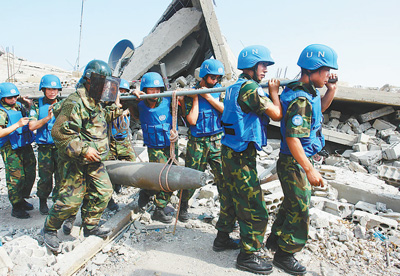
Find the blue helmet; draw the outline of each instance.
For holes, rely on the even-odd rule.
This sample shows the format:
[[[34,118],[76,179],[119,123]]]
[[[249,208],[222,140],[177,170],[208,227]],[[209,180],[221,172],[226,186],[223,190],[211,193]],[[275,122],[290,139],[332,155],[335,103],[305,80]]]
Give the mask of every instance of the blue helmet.
[[[17,87],[13,83],[3,82],[5,83],[0,83],[0,101],[2,98],[16,96],[20,95],[20,93]]]
[[[297,65],[304,69],[311,70],[315,70],[321,67],[325,66],[336,70],[338,69],[337,60],[337,53],[331,48],[325,45],[319,44],[311,44],[304,49],[300,55]]]
[[[208,59],[204,61],[201,66],[200,69],[199,77],[202,78],[209,74],[214,75],[218,75],[223,76],[225,73],[223,63],[218,60],[212,59]]]
[[[246,47],[239,53],[238,61],[238,65],[237,68],[241,70],[246,69],[248,69],[254,67],[257,63],[261,62],[265,62],[269,65],[273,65],[275,63],[271,56],[271,53],[269,49],[261,45],[254,45]]]
[[[164,88],[164,83],[162,78],[160,74],[155,72],[150,72],[145,74],[144,74],[141,80],[140,90],[143,91],[143,88],[155,88],[157,87]]]
[[[122,89],[124,89],[129,90],[130,88],[129,83],[128,81],[124,79],[120,79],[120,84],[119,88]]]
[[[43,76],[41,79],[39,87],[39,91],[43,89],[41,88],[52,88],[60,90],[62,90],[62,86],[61,85],[60,80],[57,76],[50,74]]]

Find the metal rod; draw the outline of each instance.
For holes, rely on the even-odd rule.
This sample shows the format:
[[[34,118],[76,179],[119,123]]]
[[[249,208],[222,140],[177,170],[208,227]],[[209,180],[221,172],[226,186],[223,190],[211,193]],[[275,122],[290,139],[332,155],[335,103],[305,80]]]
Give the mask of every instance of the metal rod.
[[[223,92],[228,88],[226,87],[221,87],[217,88],[203,89],[189,90],[185,90],[175,91],[177,96],[193,95],[197,94],[214,93]],[[142,95],[141,94],[140,99],[154,98],[167,97],[171,97],[174,91],[167,91],[162,93],[156,94],[152,94]],[[131,96],[122,96],[121,95],[120,100],[133,100],[137,99],[137,97],[133,95]],[[285,80],[280,82],[280,86],[285,86],[289,83],[295,81],[293,80]],[[261,84],[261,87],[265,88],[268,87],[268,83],[264,83],[266,84]]]

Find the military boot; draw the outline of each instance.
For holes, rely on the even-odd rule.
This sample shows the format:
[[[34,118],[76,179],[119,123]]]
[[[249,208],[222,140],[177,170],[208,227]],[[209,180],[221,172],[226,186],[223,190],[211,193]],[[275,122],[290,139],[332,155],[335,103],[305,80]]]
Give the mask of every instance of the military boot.
[[[40,214],[44,215],[48,215],[49,209],[47,205],[47,199],[45,198],[40,198],[39,201],[39,208]]]
[[[30,218],[30,215],[27,213],[25,207],[24,209],[24,204],[23,202],[19,202],[14,204],[13,205],[11,216],[12,214],[12,216],[17,218],[24,219]]]
[[[214,241],[213,244],[213,250],[216,252],[220,252],[226,250],[232,250],[239,249],[240,245],[239,244],[239,240],[235,240],[231,238],[227,232],[218,231],[217,236]]]
[[[119,205],[115,202],[113,198],[111,197],[110,201],[108,203],[107,208],[112,211],[118,211],[119,209]]]
[[[273,263],[278,268],[282,269],[286,272],[293,275],[300,275],[305,274],[307,273],[306,268],[306,267],[301,265],[294,257],[294,253],[289,253],[284,251],[278,246],[277,250],[274,256]]]
[[[22,206],[24,209],[25,210],[29,211],[34,209],[33,205],[28,202],[24,199],[22,201]]]
[[[87,236],[94,235],[103,238],[107,238],[110,233],[111,233],[111,230],[112,229],[101,226],[96,225],[94,228],[90,229],[87,228],[87,226],[84,226],[84,237],[89,237]]]
[[[178,218],[179,221],[183,222],[187,222],[189,220],[188,207],[188,202],[186,201],[182,201],[180,207]]]
[[[45,245],[53,252],[58,253],[60,252],[60,241],[57,236],[57,231],[48,230],[45,228],[43,228],[41,232],[42,235],[44,240]]]
[[[237,260],[236,267],[241,270],[246,271],[252,272],[253,273],[266,275],[272,273],[272,265],[270,264],[264,259],[254,254],[248,254],[241,252],[240,252],[237,258]]]
[[[157,206],[151,218],[154,220],[160,221],[160,222],[168,224],[172,223],[172,216],[167,216],[163,208]]]
[[[64,234],[66,235],[70,235],[76,218],[76,216],[70,216],[69,218],[64,221],[62,229]]]
[[[141,210],[145,210],[146,205],[149,203],[150,199],[150,198],[146,193],[144,190],[140,190],[139,195],[138,201],[138,205]]]
[[[275,235],[276,234],[271,233],[268,238],[266,242],[266,248],[272,251],[276,251],[278,247],[278,243],[277,243],[279,239],[279,236]]]

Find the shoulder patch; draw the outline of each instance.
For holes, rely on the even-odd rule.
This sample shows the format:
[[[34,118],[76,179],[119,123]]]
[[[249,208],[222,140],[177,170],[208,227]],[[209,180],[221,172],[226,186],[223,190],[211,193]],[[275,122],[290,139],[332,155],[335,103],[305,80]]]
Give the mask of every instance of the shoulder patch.
[[[292,124],[295,126],[299,126],[303,124],[303,118],[302,116],[297,114],[298,115],[293,116],[292,119]]]

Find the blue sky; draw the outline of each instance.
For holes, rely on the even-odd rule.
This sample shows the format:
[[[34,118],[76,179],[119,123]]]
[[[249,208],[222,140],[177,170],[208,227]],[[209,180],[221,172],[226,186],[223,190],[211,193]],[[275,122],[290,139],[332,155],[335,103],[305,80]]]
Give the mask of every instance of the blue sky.
[[[235,55],[245,46],[256,44],[264,45],[271,50],[276,63],[270,68],[266,78],[275,77],[277,68],[287,69],[287,77],[292,78],[300,71],[296,64],[301,50],[309,44],[320,43],[328,45],[335,49],[339,57],[339,79],[352,85],[375,86],[380,87],[387,83],[400,86],[400,18],[398,14],[400,7],[400,1],[396,0],[373,1],[369,0],[339,0],[335,1],[315,0],[296,1],[292,0],[269,1],[265,0],[215,0],[217,5],[215,8],[221,29]],[[0,21],[0,47],[14,49],[15,54],[31,61],[55,65],[71,71],[77,60],[81,6],[81,0],[14,0],[2,2]],[[130,39],[137,47],[154,26],[170,2],[166,0],[150,0],[146,1],[128,0],[85,0],[80,63],[81,67],[94,58],[107,60],[113,46],[122,39]]]

